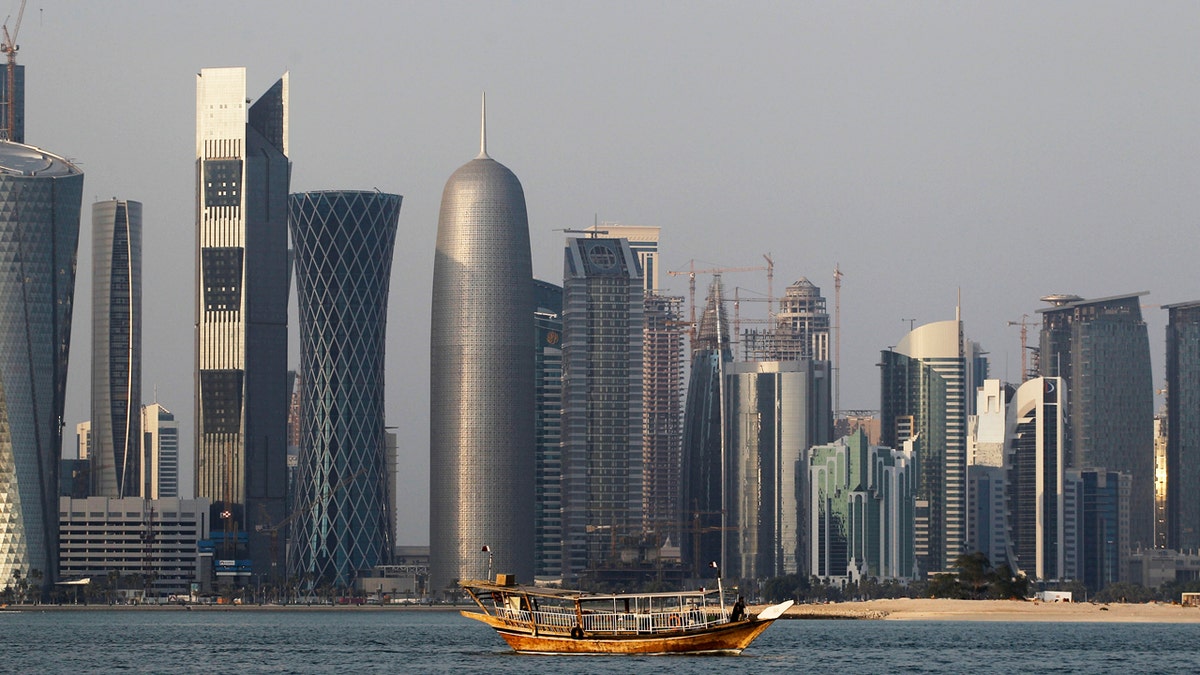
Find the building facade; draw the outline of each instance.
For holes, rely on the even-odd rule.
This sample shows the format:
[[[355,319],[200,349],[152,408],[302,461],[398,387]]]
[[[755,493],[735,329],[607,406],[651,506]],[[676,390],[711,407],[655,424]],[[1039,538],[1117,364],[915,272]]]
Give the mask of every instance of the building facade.
[[[651,293],[644,297],[643,326],[643,443],[643,511],[645,532],[652,534],[658,545],[679,543],[682,433],[684,394],[684,333],[681,318],[683,298]]]
[[[38,569],[46,584],[51,583],[58,568],[58,495],[61,446],[83,182],[83,173],[67,160],[33,147],[0,141],[0,384],[0,527],[0,580],[9,580],[18,569],[26,574]]]
[[[584,232],[595,233],[591,236],[605,236],[609,238],[618,238],[627,240],[637,259],[642,272],[643,288],[646,294],[657,293],[661,290],[661,271],[658,262],[661,227],[651,226],[626,225],[613,222],[603,222],[584,228]]]
[[[286,73],[252,104],[248,105],[245,68],[203,68],[196,78],[197,261],[194,472],[196,497],[210,500],[214,509],[213,529],[224,533],[226,542],[240,541],[235,535],[280,522],[286,517],[287,332],[289,279],[287,219],[290,166],[288,158],[288,77]],[[271,545],[265,535],[248,537],[248,547],[222,553],[261,570],[270,566]]]
[[[173,413],[158,402],[141,407],[141,419],[142,439],[140,447],[144,469],[143,478],[143,493],[147,499],[179,498],[179,448],[178,425]]]
[[[1066,393],[1062,378],[1040,377],[1025,381],[1016,391],[1011,410],[1013,417],[1008,461],[1009,527],[1014,559],[1009,561],[1012,569],[1036,580],[1064,580],[1076,578],[1077,573],[1068,546],[1068,524],[1065,444],[1066,430]]]
[[[535,576],[553,579],[562,575],[562,455],[561,440],[562,384],[562,287],[534,279],[535,390],[536,494],[535,519]]]
[[[1166,345],[1167,407],[1165,490],[1166,547],[1182,551],[1200,551],[1200,301],[1164,306],[1168,313]]]
[[[209,502],[205,500],[116,498],[94,497],[77,500],[64,497],[59,500],[59,515],[61,534],[59,545],[60,575],[65,580],[90,579],[97,584],[114,572],[120,575],[124,590],[154,597],[190,593],[192,583],[201,580],[208,571],[202,568],[198,551],[200,543],[209,536]]]
[[[722,571],[730,579],[762,579],[791,574],[806,574],[808,544],[805,512],[808,490],[804,453],[812,446],[830,442],[832,434],[831,375],[828,361],[793,360],[735,362],[727,365],[725,406],[726,446],[723,487],[726,494],[724,509]]]
[[[0,67],[0,103],[0,128],[0,140],[6,140],[18,143],[24,143],[25,111],[25,67],[21,65],[16,65],[11,78],[13,92],[9,93],[9,63],[2,63]],[[8,131],[10,111],[11,109],[13,120],[11,138]]]
[[[866,577],[909,579],[914,574],[913,533],[916,482],[915,447],[920,439],[909,439],[901,450],[871,445],[863,430],[858,431],[831,444],[815,446],[806,452],[805,466],[810,486],[806,525],[811,533],[808,568],[814,576],[827,580],[856,580]]]
[[[1038,310],[1044,319],[1040,337],[1040,375],[1062,378],[1067,392],[1067,423],[1066,454],[1068,467],[1080,469],[1101,469],[1128,474],[1131,480],[1130,546],[1148,548],[1153,545],[1153,430],[1154,405],[1148,332],[1140,311],[1142,292],[1087,301],[1077,296],[1055,295],[1042,298],[1054,306]]]
[[[430,432],[431,436],[430,589],[437,594],[454,588],[454,579],[478,578],[486,574],[488,553],[482,547],[490,548],[495,570],[516,575],[524,584],[534,577],[535,376],[530,321],[532,268],[526,207],[522,185],[510,170],[487,155],[483,130],[479,155],[453,173],[444,187],[439,218],[432,298]]]
[[[627,240],[607,238],[568,238],[565,252],[563,319],[563,411],[562,420],[563,476],[564,579],[573,580],[586,571],[593,572],[609,564],[643,534],[643,335],[644,318],[643,285],[639,264]]]
[[[683,431],[680,508],[681,522],[681,555],[685,567],[690,568],[692,578],[699,577],[709,569],[708,564],[722,560],[723,524],[726,507],[723,487],[725,462],[724,409],[725,385],[724,375],[733,357],[728,322],[727,305],[720,276],[714,276],[707,295],[706,305],[698,321],[697,334],[693,347]]]
[[[384,406],[384,366],[388,288],[402,197],[375,191],[320,191],[291,195],[289,221],[294,244],[300,331],[300,379],[304,384],[301,399],[295,530],[288,563],[288,575],[341,586],[377,565],[387,563],[391,550],[391,515],[394,496],[389,493]]]
[[[911,438],[920,435],[922,454],[918,459],[920,472],[916,512],[915,550],[920,576],[952,570],[958,557],[967,553],[967,418],[973,411],[974,373],[978,346],[964,339],[961,321],[957,319],[919,326],[905,336],[896,347],[881,352],[881,413],[883,446],[898,447]]]
[[[115,498],[145,497],[141,451],[141,365],[142,289],[141,274],[142,252],[142,203],[134,201],[113,199],[94,203],[92,209],[92,301],[91,406],[92,440],[91,457],[91,495]]]

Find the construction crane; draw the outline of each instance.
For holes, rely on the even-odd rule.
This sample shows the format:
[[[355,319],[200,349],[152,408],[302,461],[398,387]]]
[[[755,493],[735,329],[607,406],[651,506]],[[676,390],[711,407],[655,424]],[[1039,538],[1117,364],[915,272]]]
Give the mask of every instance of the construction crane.
[[[1007,326],[1020,326],[1021,355],[1022,361],[1021,378],[1022,383],[1032,377],[1028,367],[1028,330],[1029,326],[1038,324],[1028,322],[1029,314],[1023,314],[1020,321],[1007,321]]]
[[[16,22],[10,35],[8,28],[7,17],[2,28],[3,34],[3,40],[0,44],[0,50],[7,55],[6,89],[5,93],[6,99],[4,103],[5,123],[2,131],[5,135],[3,140],[14,141],[24,141],[16,137],[16,56],[19,46],[16,41],[22,20],[26,2],[22,0]]]
[[[695,269],[695,259],[689,260],[689,266],[687,270],[680,270],[668,271],[668,275],[675,276],[687,275],[689,279],[689,305],[690,309],[689,320],[692,325],[689,335],[689,343],[694,347],[697,321],[696,314],[696,284],[695,279],[697,274],[710,274],[717,275],[725,273],[760,271],[766,271],[768,282],[768,302],[771,302],[771,290],[773,286],[773,262],[769,256],[763,255],[767,262],[766,266],[731,267],[702,269]]]

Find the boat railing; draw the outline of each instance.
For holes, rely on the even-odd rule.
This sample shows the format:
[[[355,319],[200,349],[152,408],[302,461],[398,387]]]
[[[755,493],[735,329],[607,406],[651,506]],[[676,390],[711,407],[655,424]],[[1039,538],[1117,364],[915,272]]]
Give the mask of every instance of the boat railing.
[[[676,611],[657,611],[650,613],[584,611],[581,627],[586,633],[603,633],[607,634],[634,633],[644,634],[699,629],[727,622],[729,613],[713,609],[693,608]],[[505,607],[496,607],[497,618],[525,625],[535,622],[538,627],[568,631],[576,625],[577,617],[573,612],[541,610],[537,611],[517,610]]]

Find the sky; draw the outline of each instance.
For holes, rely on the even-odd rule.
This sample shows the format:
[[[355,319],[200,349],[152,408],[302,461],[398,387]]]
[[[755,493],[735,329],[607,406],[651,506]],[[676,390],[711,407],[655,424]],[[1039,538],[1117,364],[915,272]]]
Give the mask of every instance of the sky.
[[[1200,4],[1192,2],[475,2],[141,1],[69,2],[32,0],[20,27],[18,62],[26,67],[26,141],[74,160],[86,174],[66,417],[69,448],[75,423],[89,418],[91,202],[115,197],[143,201],[143,393],[174,411],[180,423],[184,494],[191,495],[195,255],[195,75],[203,67],[246,66],[251,98],[289,71],[292,190],[375,189],[404,195],[388,308],[386,411],[400,446],[399,544],[428,543],[428,406],[430,293],[439,202],[447,177],[479,152],[479,94],[488,92],[488,152],[521,179],[527,200],[535,276],[561,284],[563,228],[582,228],[598,220],[661,227],[660,264],[666,269],[759,266],[765,253],[775,260],[775,293],[802,276],[820,286],[834,313],[833,269],[841,268],[841,407],[878,409],[878,352],[898,343],[911,325],[953,318],[960,293],[965,332],[989,353],[994,377],[1016,380],[1020,370],[1019,321],[1039,322],[1040,296],[1061,292],[1096,298],[1142,291],[1157,386],[1163,381],[1164,304],[1200,299],[1195,262],[1196,215],[1200,210]],[[765,294],[764,272],[725,274],[727,293]],[[663,276],[668,292],[686,296],[686,278]],[[765,313],[764,303],[743,303],[743,316]],[[295,321],[289,362],[299,364]],[[7,0],[11,30],[19,3]]]

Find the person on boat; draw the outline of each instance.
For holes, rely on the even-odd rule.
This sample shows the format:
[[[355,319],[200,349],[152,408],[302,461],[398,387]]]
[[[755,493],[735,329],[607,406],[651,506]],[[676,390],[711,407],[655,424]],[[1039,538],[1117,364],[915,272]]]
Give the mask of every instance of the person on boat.
[[[731,610],[730,621],[735,622],[741,620],[746,617],[745,605],[743,596],[739,595],[736,602]]]

